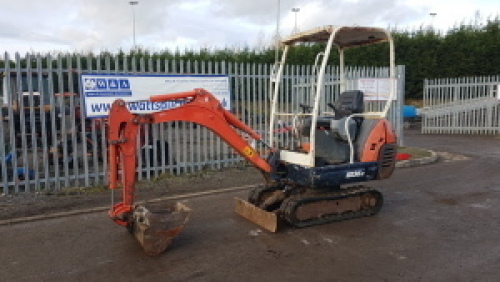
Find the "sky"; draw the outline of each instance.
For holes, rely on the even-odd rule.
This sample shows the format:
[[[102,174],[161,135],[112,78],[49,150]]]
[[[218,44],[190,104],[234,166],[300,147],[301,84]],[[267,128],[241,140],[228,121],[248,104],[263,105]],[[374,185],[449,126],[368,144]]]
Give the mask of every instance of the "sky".
[[[137,0],[138,4],[131,7],[128,0],[0,0],[0,52],[18,53],[74,52],[127,51],[134,47],[133,38],[134,16],[135,14],[136,46],[153,51],[210,48],[214,49],[252,47],[260,48],[270,45],[276,33],[279,3],[280,37],[291,35],[297,21],[297,29],[301,31],[325,25],[362,25],[382,27],[396,27],[400,29],[411,29],[430,25],[443,31],[463,22],[472,22],[476,19],[483,20],[500,15],[500,1],[494,0],[279,0]],[[300,8],[297,13],[292,12],[292,8]]]

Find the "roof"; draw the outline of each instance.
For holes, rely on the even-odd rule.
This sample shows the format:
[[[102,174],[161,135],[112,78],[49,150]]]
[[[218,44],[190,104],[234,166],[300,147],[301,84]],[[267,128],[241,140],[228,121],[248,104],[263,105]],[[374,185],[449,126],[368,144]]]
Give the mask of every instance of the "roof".
[[[307,42],[327,42],[331,34],[336,31],[334,42],[337,45],[342,48],[346,48],[358,46],[367,45],[389,41],[390,37],[389,33],[382,28],[354,26],[350,27],[344,26],[334,26],[330,25],[294,34],[282,40],[283,45],[292,45],[296,43]]]

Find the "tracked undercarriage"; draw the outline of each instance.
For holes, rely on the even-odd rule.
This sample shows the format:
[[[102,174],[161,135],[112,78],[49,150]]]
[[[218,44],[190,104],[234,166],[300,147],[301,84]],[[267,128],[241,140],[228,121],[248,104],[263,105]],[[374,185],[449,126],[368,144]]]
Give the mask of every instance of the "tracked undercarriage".
[[[346,188],[339,188],[333,191],[324,189],[317,190],[305,189],[295,189],[298,191],[287,191],[277,187],[267,187],[263,186],[250,191],[249,202],[255,206],[268,212],[276,213],[278,217],[285,220],[290,224],[296,227],[303,227],[375,215],[379,212],[383,204],[383,198],[381,192],[366,186],[359,185]]]

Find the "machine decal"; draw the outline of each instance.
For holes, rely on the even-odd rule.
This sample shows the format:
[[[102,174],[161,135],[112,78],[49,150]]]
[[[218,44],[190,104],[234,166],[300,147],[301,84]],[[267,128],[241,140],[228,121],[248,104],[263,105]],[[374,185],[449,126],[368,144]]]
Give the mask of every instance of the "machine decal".
[[[243,149],[243,153],[247,156],[250,157],[252,157],[257,154],[256,153],[251,147],[247,147]]]
[[[358,170],[356,171],[348,171],[346,174],[346,178],[348,178],[361,177],[365,175],[365,171],[363,170]]]

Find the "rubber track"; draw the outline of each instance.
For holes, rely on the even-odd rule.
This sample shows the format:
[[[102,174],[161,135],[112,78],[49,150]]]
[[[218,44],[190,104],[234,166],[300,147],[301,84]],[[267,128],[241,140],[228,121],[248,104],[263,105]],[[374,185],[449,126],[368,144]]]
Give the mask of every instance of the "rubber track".
[[[375,215],[379,212],[383,204],[383,198],[381,192],[369,187],[360,185],[342,189],[338,191],[330,192],[323,194],[306,196],[308,195],[295,195],[290,197],[283,202],[280,209],[282,217],[295,227],[304,227],[352,219]],[[332,214],[318,218],[314,218],[299,222],[295,216],[295,212],[299,206],[320,201],[329,201],[327,200],[337,201],[341,199],[346,199],[350,197],[358,197],[361,195],[370,193],[374,194],[378,200],[375,206],[371,208],[367,208],[357,211],[350,211],[338,214]]]

